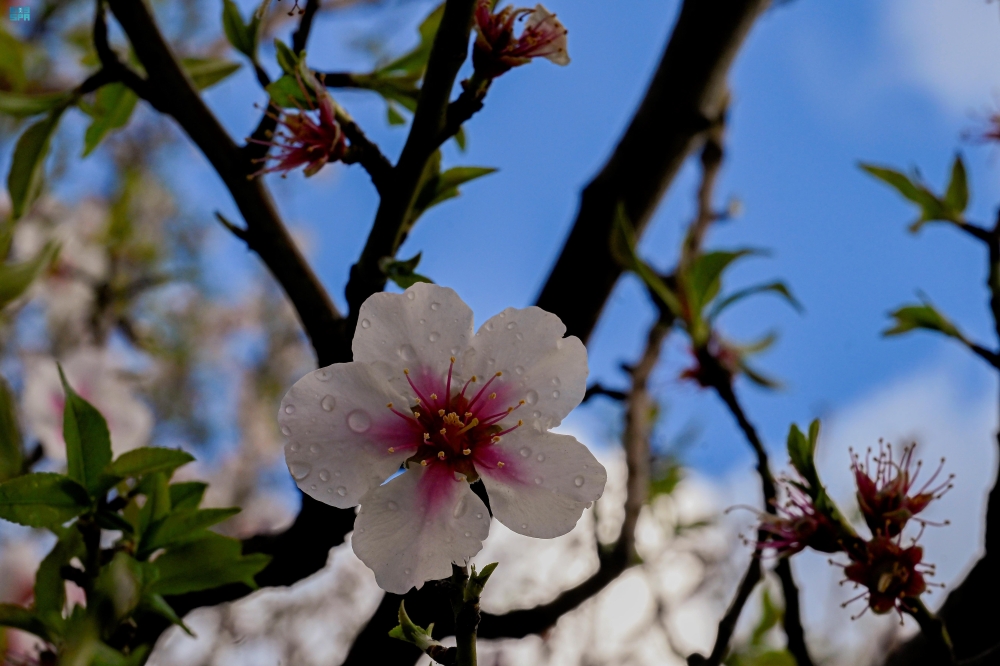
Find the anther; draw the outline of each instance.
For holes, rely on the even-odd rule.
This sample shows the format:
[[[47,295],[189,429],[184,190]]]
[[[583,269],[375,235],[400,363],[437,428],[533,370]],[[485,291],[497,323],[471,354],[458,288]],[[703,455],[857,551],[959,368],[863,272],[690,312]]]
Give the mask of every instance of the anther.
[[[430,399],[433,400],[437,400],[438,398],[437,394],[435,393],[431,393],[430,395]]]
[[[497,467],[500,468],[504,467],[504,463],[502,461],[498,461],[497,463]]]
[[[430,434],[425,432],[424,434],[423,432],[423,439],[424,441],[428,441],[430,437]]]
[[[426,460],[421,460],[420,464],[422,465],[420,466],[428,466],[428,461]]]
[[[453,356],[450,357],[450,362],[453,363],[456,361],[456,358]]]
[[[471,412],[467,412],[464,414],[464,418],[466,419],[470,418],[473,414]]]
[[[501,377],[503,373],[501,372],[503,371],[497,371],[499,372],[495,373],[495,377]]]
[[[414,418],[419,419],[421,418],[421,414],[419,412],[415,411],[413,413]]]
[[[493,436],[491,440],[491,443],[496,444],[500,442],[501,441],[501,437],[497,436]]]
[[[439,459],[444,460],[446,456],[446,453],[443,451],[439,451],[437,455]]]
[[[443,428],[439,431],[441,435],[446,436],[447,434],[447,428]]]
[[[521,399],[518,404],[518,406],[520,406],[524,405],[526,401],[523,399]]]
[[[455,434],[460,435],[475,427],[479,424],[479,420],[475,418],[470,422],[463,428]]]
[[[445,410],[443,409],[439,409],[438,412],[438,416],[440,417],[444,417],[445,415]]]
[[[393,453],[395,452],[395,448],[393,447],[389,447],[388,450],[389,453]]]
[[[463,455],[465,455],[467,456],[471,454],[471,449],[467,448],[462,450]]]
[[[387,408],[393,408],[393,404],[394,403],[390,402],[386,404]]]
[[[409,370],[405,368],[403,369],[404,375],[409,375]]]

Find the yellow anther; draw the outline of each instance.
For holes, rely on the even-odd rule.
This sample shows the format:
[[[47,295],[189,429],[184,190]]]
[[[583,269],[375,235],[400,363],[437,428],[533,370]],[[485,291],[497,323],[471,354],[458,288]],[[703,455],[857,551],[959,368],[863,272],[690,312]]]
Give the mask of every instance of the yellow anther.
[[[456,358],[453,356],[450,357],[450,362],[453,363],[456,361]]]
[[[492,443],[495,444],[499,443],[501,441],[501,437],[497,436],[494,436],[491,440]]]
[[[430,437],[430,434],[425,432],[424,434],[423,432],[423,437],[424,441],[428,441]]]
[[[431,393],[430,395],[430,399],[435,400],[439,399],[436,393]]]
[[[467,448],[462,450],[463,455],[465,455],[467,456],[471,454],[471,449],[470,449]]]
[[[444,417],[445,415],[445,410],[443,409],[439,409],[438,412],[438,416],[440,417]]]
[[[444,460],[446,456],[446,453],[443,451],[439,451],[438,454],[437,453],[439,459]]]
[[[467,412],[464,414],[464,418],[467,419],[472,416],[472,414],[471,412]]]
[[[394,403],[390,402],[386,404],[387,408],[393,408],[393,404]]]
[[[503,373],[501,372],[503,371],[499,371],[495,373],[495,377],[501,377]]]
[[[526,401],[523,399],[521,399],[518,404],[518,406],[524,405]]]
[[[409,370],[405,368],[404,367],[403,371],[405,375],[407,375],[409,374]]]
[[[502,461],[498,461],[497,463],[497,467],[500,468],[504,467],[504,463]]]
[[[419,419],[420,419],[421,415],[419,412],[415,411],[413,411],[413,414],[414,418]]]
[[[444,436],[448,435],[447,434],[447,428],[443,428],[440,430],[440,434]]]
[[[429,465],[428,464],[427,460],[421,460],[420,464],[425,467]]]
[[[460,435],[475,427],[479,424],[479,420],[475,418],[464,427],[455,434]]]
[[[477,376],[475,375],[473,375],[470,381],[472,382],[476,382],[477,380]]]
[[[496,399],[497,395],[495,391],[488,396],[488,399]]]
[[[509,415],[514,409],[514,407],[508,407],[506,411]]]
[[[519,420],[517,425],[519,426],[517,427],[523,426],[523,420]]]
[[[388,450],[389,453],[393,453],[395,452],[395,448],[393,447],[389,447]]]
[[[421,402],[420,398],[415,398],[415,401],[417,405],[421,404]]]

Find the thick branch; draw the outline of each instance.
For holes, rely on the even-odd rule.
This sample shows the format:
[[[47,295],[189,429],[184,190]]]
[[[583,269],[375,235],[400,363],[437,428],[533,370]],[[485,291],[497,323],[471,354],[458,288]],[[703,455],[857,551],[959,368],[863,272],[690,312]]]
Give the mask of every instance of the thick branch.
[[[597,177],[584,189],[574,226],[536,304],[560,316],[571,334],[587,340],[622,269],[610,254],[609,240],[617,204],[622,201],[637,233],[641,233],[687,155],[695,148],[698,138],[720,114],[726,100],[726,78],[731,65],[752,24],[768,5],[768,0],[685,0],[667,47],[645,97],[614,152]]]

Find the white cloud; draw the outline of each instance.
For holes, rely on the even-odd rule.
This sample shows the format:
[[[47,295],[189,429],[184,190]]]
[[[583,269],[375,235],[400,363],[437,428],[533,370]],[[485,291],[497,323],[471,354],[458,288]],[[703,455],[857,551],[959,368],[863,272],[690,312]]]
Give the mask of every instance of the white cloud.
[[[933,95],[944,107],[953,112],[964,113],[972,109],[983,109],[1000,85],[1000,9],[997,4],[979,0],[892,0],[884,4],[883,19],[893,56],[904,77]]]

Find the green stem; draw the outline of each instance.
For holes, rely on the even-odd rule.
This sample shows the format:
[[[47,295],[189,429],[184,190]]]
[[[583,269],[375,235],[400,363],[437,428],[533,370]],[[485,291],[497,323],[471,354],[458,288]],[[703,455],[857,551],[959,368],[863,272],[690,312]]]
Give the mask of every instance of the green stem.
[[[945,664],[956,664],[951,640],[943,621],[930,611],[919,598],[910,598],[903,601],[903,609],[917,621],[923,633],[930,643],[934,658]]]

